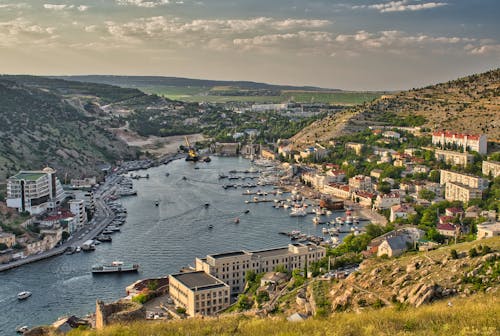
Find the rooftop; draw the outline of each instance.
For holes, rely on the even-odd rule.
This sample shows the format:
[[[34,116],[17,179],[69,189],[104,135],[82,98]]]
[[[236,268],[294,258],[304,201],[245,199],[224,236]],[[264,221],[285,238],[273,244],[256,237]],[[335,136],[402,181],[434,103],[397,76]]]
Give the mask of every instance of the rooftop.
[[[35,181],[47,174],[40,172],[19,172],[19,173],[11,177],[11,179],[23,180],[30,181]]]
[[[210,255],[209,256],[215,259],[230,257],[243,255],[247,253],[244,251],[232,251],[234,252],[229,252],[216,254]]]
[[[282,248],[270,249],[266,250],[256,251],[252,252],[253,255],[260,257],[267,257],[280,255],[284,255],[288,253],[288,247],[284,247]]]
[[[193,289],[203,287],[223,286],[226,285],[216,278],[208,274],[203,271],[197,271],[191,272],[181,273],[170,275],[190,289]]]

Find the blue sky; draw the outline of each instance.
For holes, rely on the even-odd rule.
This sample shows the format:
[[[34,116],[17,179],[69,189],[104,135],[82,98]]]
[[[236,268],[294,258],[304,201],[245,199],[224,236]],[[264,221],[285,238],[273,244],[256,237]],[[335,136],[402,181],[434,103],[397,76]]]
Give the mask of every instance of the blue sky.
[[[0,0],[0,73],[158,75],[214,79],[243,80],[361,90],[403,89],[425,85],[495,68],[500,64],[500,0],[372,0],[368,1],[224,0]]]

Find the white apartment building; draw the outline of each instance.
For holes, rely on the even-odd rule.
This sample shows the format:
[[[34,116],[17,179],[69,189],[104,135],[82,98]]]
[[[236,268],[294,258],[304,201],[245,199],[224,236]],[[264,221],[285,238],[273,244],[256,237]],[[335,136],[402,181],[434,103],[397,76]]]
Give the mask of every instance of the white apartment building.
[[[401,197],[399,193],[400,192],[392,192],[388,194],[379,194],[375,200],[373,207],[375,209],[388,209],[394,205],[397,205],[401,204]]]
[[[20,212],[26,211],[33,215],[37,215],[56,208],[65,199],[65,193],[59,180],[56,176],[56,171],[51,168],[47,167],[40,171],[21,171],[7,180],[7,207],[16,208]]]
[[[454,182],[462,184],[471,188],[475,188],[483,190],[487,189],[489,185],[489,180],[473,175],[461,173],[445,170],[440,170],[440,184],[443,185],[449,182]]]
[[[471,154],[465,152],[461,152],[444,150],[437,149],[436,151],[435,149],[435,157],[438,161],[442,161],[448,163],[448,164],[457,165],[467,166],[468,164],[472,164],[474,160],[474,156]]]
[[[457,182],[447,182],[445,190],[445,199],[449,201],[455,201],[468,202],[473,199],[482,199],[482,190],[477,188],[473,188],[461,183]]]
[[[372,188],[372,182],[370,177],[368,176],[360,175],[356,175],[348,180],[349,186],[350,187],[355,190],[371,190]]]
[[[496,161],[483,161],[482,164],[482,173],[487,176],[491,175],[494,178],[500,176],[500,162]]]
[[[290,244],[286,247],[256,251],[238,251],[209,255],[205,258],[196,258],[195,265],[196,271],[203,271],[221,280],[231,287],[231,294],[235,296],[243,291],[246,283],[245,276],[248,271],[253,271],[260,273],[274,271],[277,266],[282,265],[288,270],[302,269],[311,262],[316,262],[326,256],[326,248],[312,244],[305,244],[295,243]]]
[[[475,135],[456,133],[445,131],[440,131],[438,132],[434,132],[432,136],[432,141],[433,145],[438,146],[444,147],[446,145],[455,145],[459,148],[463,148],[464,151],[476,151],[481,154],[487,154],[487,136],[483,134]]]
[[[79,228],[83,227],[87,222],[87,214],[85,210],[85,204],[83,200],[72,200],[68,202],[70,208],[70,212],[75,216],[76,221]]]

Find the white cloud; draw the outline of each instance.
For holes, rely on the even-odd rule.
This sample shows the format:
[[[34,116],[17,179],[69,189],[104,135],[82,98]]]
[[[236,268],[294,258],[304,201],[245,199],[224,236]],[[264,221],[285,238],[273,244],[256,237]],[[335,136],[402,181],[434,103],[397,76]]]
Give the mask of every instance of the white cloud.
[[[74,8],[74,5],[58,4],[45,4],[42,6],[46,9],[51,10],[60,11],[68,9],[70,9]]]
[[[89,6],[84,5],[80,5],[77,7],[78,11],[79,11],[83,12],[88,10],[89,8]]]
[[[0,9],[19,9],[28,8],[32,7],[28,4],[26,3],[8,3],[4,4],[0,4]]]
[[[117,5],[130,5],[140,7],[148,8],[152,8],[163,5],[169,4],[171,2],[168,0],[116,0]]]
[[[27,42],[31,44],[43,44],[52,39],[57,37],[55,34],[56,28],[49,26],[44,26],[33,23],[24,18],[18,18],[10,21],[0,22],[0,46],[9,47],[26,44]]]
[[[431,2],[421,3],[413,1],[407,0],[401,0],[399,1],[391,1],[389,2],[370,5],[362,5],[352,6],[353,9],[367,8],[371,9],[375,9],[382,13],[391,12],[418,11],[421,10],[437,8],[438,7],[446,6],[448,3],[440,2]]]

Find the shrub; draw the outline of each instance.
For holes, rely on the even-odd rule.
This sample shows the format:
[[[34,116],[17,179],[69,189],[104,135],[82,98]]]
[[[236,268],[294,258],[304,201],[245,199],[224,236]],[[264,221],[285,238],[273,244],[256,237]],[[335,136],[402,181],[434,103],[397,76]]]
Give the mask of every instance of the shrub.
[[[177,313],[180,314],[184,314],[186,313],[186,309],[183,307],[177,307],[176,310]]]
[[[468,253],[469,257],[472,258],[477,257],[479,255],[476,249],[477,248],[471,248]]]
[[[138,303],[143,304],[149,300],[149,295],[145,293],[140,293],[132,298],[132,301]]]
[[[455,249],[453,249],[450,251],[450,255],[452,259],[457,259],[459,258],[458,253]]]

